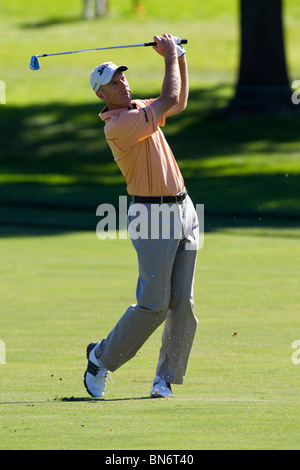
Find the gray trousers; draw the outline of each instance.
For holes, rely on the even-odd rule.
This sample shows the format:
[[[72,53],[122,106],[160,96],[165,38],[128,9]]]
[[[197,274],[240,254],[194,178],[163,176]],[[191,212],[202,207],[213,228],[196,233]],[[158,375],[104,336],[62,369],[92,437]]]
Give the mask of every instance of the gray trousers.
[[[158,326],[165,322],[162,336],[162,340],[156,372],[157,376],[164,377],[167,382],[178,384],[183,384],[190,353],[197,326],[197,320],[194,314],[194,296],[193,292],[194,276],[199,238],[199,225],[196,211],[188,195],[184,201],[174,204],[164,204],[156,207],[166,207],[160,214],[159,220],[153,217],[153,204],[131,204],[128,211],[129,233],[138,257],[139,276],[136,290],[137,304],[130,306],[107,337],[101,341],[97,347],[96,352],[102,363],[108,370],[114,371],[136,355],[138,351]],[[138,206],[142,206],[143,212],[137,212]]]

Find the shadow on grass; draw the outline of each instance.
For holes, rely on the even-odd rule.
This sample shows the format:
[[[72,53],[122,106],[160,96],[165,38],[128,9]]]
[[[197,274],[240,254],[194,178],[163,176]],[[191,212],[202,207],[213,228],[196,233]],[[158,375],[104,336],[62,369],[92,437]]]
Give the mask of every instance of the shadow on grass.
[[[74,105],[57,103],[22,107],[2,106],[0,115],[1,137],[0,162],[1,166],[0,183],[0,225],[11,228],[1,232],[13,234],[21,226],[35,230],[41,228],[52,231],[94,230],[97,224],[96,209],[101,203],[112,203],[117,209],[120,195],[126,195],[126,186],[119,168],[114,162],[103,135],[103,123],[97,116],[102,107],[101,103]],[[205,217],[211,217],[211,221],[219,218],[219,223],[210,223],[210,230],[223,226],[259,226],[263,223],[273,226],[299,225],[300,215],[299,169],[296,164],[300,119],[294,116],[266,117],[229,121],[223,120],[220,110],[226,103],[221,86],[213,88],[201,89],[190,93],[189,106],[185,112],[169,119],[164,132],[182,171],[189,193],[195,204],[205,204]],[[296,161],[292,172],[287,172],[285,162]],[[271,167],[274,157],[277,161],[276,171]],[[256,166],[257,154],[260,158]]]
[[[21,24],[20,27],[22,29],[37,29],[49,27],[64,24],[70,24],[85,21],[82,17],[78,16],[72,16],[68,17],[58,17],[46,18],[45,20],[35,21],[30,22]]]
[[[113,398],[108,398],[110,399],[104,398],[83,397],[66,397],[58,398],[57,401],[68,402],[102,402],[123,401],[131,401],[148,400],[152,400],[154,399],[149,396],[145,397],[133,397]]]
[[[23,404],[29,406],[33,406],[37,404],[47,404],[56,402],[57,403],[66,402],[77,403],[81,402],[86,403],[91,403],[123,401],[129,401],[150,400],[154,400],[150,396],[144,397],[134,397],[112,398],[104,398],[82,397],[75,397],[57,397],[53,399],[44,400],[36,401],[14,401],[16,402],[11,401],[1,402],[0,405],[18,405]]]

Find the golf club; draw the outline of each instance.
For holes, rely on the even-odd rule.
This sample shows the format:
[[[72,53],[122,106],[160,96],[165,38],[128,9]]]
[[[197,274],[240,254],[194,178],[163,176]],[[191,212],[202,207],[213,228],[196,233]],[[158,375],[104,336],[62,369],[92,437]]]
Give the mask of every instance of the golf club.
[[[44,54],[33,55],[31,58],[30,64],[30,68],[33,70],[39,70],[40,68],[38,57],[44,57],[69,54],[84,52],[95,51],[124,48],[136,47],[151,46],[155,46],[157,42],[149,42],[147,43],[135,44],[116,46],[97,48],[79,50],[71,51],[60,52],[56,53]],[[177,44],[187,44],[187,39],[179,39],[178,37]]]

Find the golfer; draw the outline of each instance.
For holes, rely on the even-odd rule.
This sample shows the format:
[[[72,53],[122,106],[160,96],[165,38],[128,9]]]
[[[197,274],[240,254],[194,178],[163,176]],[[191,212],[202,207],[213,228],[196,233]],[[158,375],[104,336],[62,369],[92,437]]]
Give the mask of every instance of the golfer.
[[[184,110],[188,100],[188,76],[185,50],[170,33],[162,36],[153,36],[157,45],[152,47],[164,59],[165,71],[161,94],[157,99],[143,100],[133,100],[130,88],[125,76],[126,66],[118,66],[110,62],[99,65],[91,74],[91,85],[98,98],[107,104],[99,115],[105,124],[104,130],[106,139],[114,158],[125,178],[128,192],[132,199],[128,213],[129,226],[137,228],[129,233],[138,258],[139,275],[136,292],[137,303],[129,307],[106,338],[87,346],[88,365],[84,377],[84,384],[89,394],[94,397],[104,397],[108,372],[116,370],[133,357],[159,325],[164,322],[162,341],[150,397],[168,397],[172,395],[171,384],[183,384],[197,325],[194,309],[193,288],[199,233],[197,214],[185,187],[183,178],[170,148],[160,128],[165,125],[166,118]],[[160,217],[153,222],[154,207],[161,209]],[[165,236],[165,218],[169,219],[169,234]]]

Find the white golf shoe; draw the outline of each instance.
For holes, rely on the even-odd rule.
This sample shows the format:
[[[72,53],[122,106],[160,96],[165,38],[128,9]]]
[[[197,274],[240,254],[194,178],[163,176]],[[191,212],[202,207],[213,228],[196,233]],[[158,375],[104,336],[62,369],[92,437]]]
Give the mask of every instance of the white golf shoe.
[[[107,376],[109,372],[103,365],[100,360],[96,357],[95,352],[95,348],[100,343],[90,343],[87,348],[87,356],[88,362],[87,369],[84,375],[84,384],[88,393],[93,397],[103,398],[106,387]]]
[[[172,396],[172,392],[170,383],[167,383],[164,378],[156,376],[154,379],[153,383],[153,387],[151,391],[150,396],[152,398],[165,398],[170,397]]]

